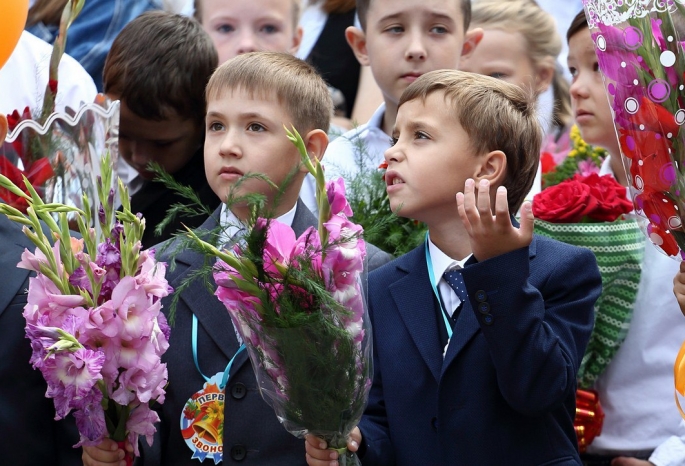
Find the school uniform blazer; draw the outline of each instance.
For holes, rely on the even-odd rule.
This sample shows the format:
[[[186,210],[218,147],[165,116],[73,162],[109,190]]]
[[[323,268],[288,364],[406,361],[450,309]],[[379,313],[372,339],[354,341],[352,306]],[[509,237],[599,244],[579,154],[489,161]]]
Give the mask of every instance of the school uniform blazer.
[[[437,303],[428,277],[424,245],[371,273],[369,280],[369,301],[374,341],[374,378],[368,407],[360,426],[363,436],[363,465],[480,465],[580,465],[573,423],[575,409],[576,374],[593,326],[593,306],[601,291],[601,280],[594,256],[590,251],[535,235],[530,246],[478,263],[474,260],[463,269],[463,276],[469,297],[460,313],[444,361],[439,341]]]
[[[192,453],[185,443],[180,430],[180,421],[185,402],[206,383],[193,363],[191,339],[192,315],[198,316],[197,346],[198,363],[203,373],[209,377],[225,370],[227,363],[240,348],[227,309],[199,279],[180,294],[174,323],[171,330],[170,346],[163,359],[168,364],[169,382],[165,401],[158,409],[162,421],[158,426],[159,435],[151,450],[147,448],[146,442],[140,442],[145,447],[144,464],[170,466],[199,464],[197,460],[191,460]],[[235,359],[225,391],[224,442],[223,464],[290,466],[306,464],[304,442],[287,432],[278,420],[273,410],[262,398],[247,354],[244,350]],[[187,278],[189,273],[204,266],[204,256],[186,249],[175,257],[176,269],[167,273],[170,285],[176,288]],[[297,235],[317,224],[317,218],[299,201],[292,226]],[[376,267],[389,261],[392,257],[371,246],[368,256],[369,267]],[[220,208],[199,228],[206,231],[218,227]],[[167,262],[174,247],[173,243],[158,259]],[[163,299],[164,313],[169,311],[171,297]],[[212,280],[212,291],[216,287]]]
[[[27,293],[30,271],[16,267],[25,248],[33,251],[36,247],[23,233],[20,227],[7,219],[4,215],[0,215],[0,269],[2,273],[2,285],[0,289],[0,443],[3,451],[0,456],[2,464],[23,466],[45,464],[64,466],[81,464],[81,450],[72,448],[80,439],[73,418],[69,416],[61,421],[54,421],[55,411],[53,400],[45,398],[47,385],[39,371],[33,369],[29,361],[32,352],[30,341],[25,337],[23,310],[27,302]]]

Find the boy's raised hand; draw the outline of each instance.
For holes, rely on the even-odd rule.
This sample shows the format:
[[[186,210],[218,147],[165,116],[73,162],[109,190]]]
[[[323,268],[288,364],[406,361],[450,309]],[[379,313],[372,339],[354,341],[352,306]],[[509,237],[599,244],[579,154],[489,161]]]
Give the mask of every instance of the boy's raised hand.
[[[470,238],[471,249],[473,254],[479,262],[530,245],[533,233],[534,219],[530,202],[525,202],[521,209],[520,228],[514,227],[511,222],[507,199],[507,189],[503,186],[498,187],[495,202],[495,211],[493,216],[490,194],[490,184],[488,180],[481,180],[476,191],[476,184],[474,180],[469,178],[465,183],[464,192],[456,194],[458,213]]]
[[[320,438],[310,434],[306,436],[305,440],[306,458],[308,466],[339,466],[338,459],[339,455],[336,451],[327,449],[327,443]],[[347,448],[354,453],[358,450],[361,439],[361,433],[358,427],[355,427],[348,437]]]

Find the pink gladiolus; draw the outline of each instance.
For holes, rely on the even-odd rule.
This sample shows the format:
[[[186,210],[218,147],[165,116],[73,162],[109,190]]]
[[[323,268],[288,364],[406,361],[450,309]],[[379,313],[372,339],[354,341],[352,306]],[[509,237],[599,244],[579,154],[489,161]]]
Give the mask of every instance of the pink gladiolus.
[[[327,195],[331,211],[331,215],[336,215],[343,214],[347,217],[351,217],[353,213],[349,204],[346,198],[346,192],[343,178],[341,177],[326,183]]]
[[[94,446],[100,443],[103,437],[105,437],[107,432],[104,411],[100,402],[102,398],[102,393],[95,387],[89,394],[88,399],[84,406],[73,413],[80,436],[80,442],[74,447],[87,446]]]
[[[155,429],[154,424],[160,421],[158,414],[155,411],[151,410],[147,404],[143,404],[134,408],[131,413],[126,425],[126,428],[129,433],[128,438],[129,443],[133,446],[135,455],[139,456],[138,445],[138,437],[141,435],[146,437],[147,442],[151,447],[153,440],[153,436],[156,430]]]
[[[144,288],[137,285],[134,277],[127,276],[122,279],[112,292],[112,304],[121,319],[123,324],[121,336],[121,340],[130,340],[139,339],[144,336],[149,336],[153,326],[153,322],[148,317],[152,312],[152,315],[157,315],[160,308],[160,303],[151,304],[150,300]]]

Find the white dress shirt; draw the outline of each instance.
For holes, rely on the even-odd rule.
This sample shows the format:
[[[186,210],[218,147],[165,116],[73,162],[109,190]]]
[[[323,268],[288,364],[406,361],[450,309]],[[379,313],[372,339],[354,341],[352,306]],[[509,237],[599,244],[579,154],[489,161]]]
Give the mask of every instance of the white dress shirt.
[[[245,224],[239,220],[231,210],[227,208],[226,204],[222,203],[219,221],[221,228],[218,245],[221,246],[229,242],[236,234],[242,230],[246,230]],[[297,207],[297,202],[289,211],[275,219],[277,221],[288,226],[291,226],[295,216]]]
[[[445,272],[455,269],[463,269],[467,260],[473,255],[470,254],[460,261],[452,259],[442,251],[429,239],[428,243],[432,266],[433,276],[438,283],[438,288],[445,310],[451,317],[454,312],[460,305],[461,301],[453,289],[446,281],[443,276]]]
[[[358,172],[360,167],[370,170],[375,170],[384,159],[384,152],[391,147],[391,137],[381,130],[385,109],[384,102],[374,113],[368,122],[343,134],[330,143],[326,149],[322,163],[325,169],[326,179],[336,178],[341,176],[347,181],[351,180]],[[312,175],[308,174],[305,178],[300,193],[300,198],[314,215],[318,215],[318,209],[315,196],[316,183]]]
[[[685,465],[685,428],[674,401],[673,363],[685,336],[685,321],[672,291],[673,279],[679,268],[679,263],[658,251],[647,239],[641,276],[629,330],[625,340],[606,370],[598,379],[595,385],[606,416],[601,435],[595,438],[587,452],[597,454],[612,454],[657,449],[648,460],[657,466]],[[599,174],[612,174],[608,156]]]

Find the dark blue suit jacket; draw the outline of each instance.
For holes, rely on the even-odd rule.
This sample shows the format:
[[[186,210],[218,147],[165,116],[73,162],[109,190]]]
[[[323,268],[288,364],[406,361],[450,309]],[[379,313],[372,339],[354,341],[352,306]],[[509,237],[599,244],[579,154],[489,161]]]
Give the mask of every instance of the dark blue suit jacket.
[[[0,215],[0,266],[3,284],[0,288],[0,448],[0,464],[23,466],[42,465],[81,465],[81,449],[71,448],[80,440],[72,416],[58,422],[54,421],[55,411],[53,401],[44,397],[48,387],[40,372],[30,366],[31,347],[24,330],[26,323],[22,313],[27,301],[26,291],[28,287],[29,271],[16,268],[25,247],[32,251],[36,248],[23,233],[20,227],[7,219],[4,215]]]
[[[178,466],[182,465],[195,466],[199,464],[198,460],[191,460],[192,453],[183,440],[180,428],[181,415],[185,402],[206,383],[193,363],[191,342],[192,314],[198,318],[198,361],[203,373],[209,377],[224,370],[230,358],[234,356],[239,346],[228,311],[215,295],[198,280],[180,294],[170,338],[170,346],[163,359],[168,364],[169,382],[165,401],[158,409],[161,419],[152,451],[143,440],[145,465]],[[224,428],[224,445],[223,464],[285,466],[306,465],[304,442],[287,432],[278,420],[273,410],[262,398],[247,354],[243,350],[234,362],[226,389]],[[190,274],[204,266],[204,255],[186,249],[175,257],[176,268],[166,274],[170,285],[177,288]],[[292,226],[297,236],[318,221],[303,203],[299,202]],[[392,257],[369,245],[368,259],[369,269],[388,262]],[[217,228],[220,208],[200,227],[204,232]],[[176,246],[173,242],[158,259],[167,262]],[[164,311],[168,313],[171,297],[163,299]]]
[[[593,306],[601,291],[601,278],[592,252],[535,235],[530,246],[478,263],[468,264],[462,272],[470,300],[460,312],[444,361],[439,341],[436,303],[428,276],[423,245],[372,273],[369,278],[369,300],[374,340],[374,380],[366,413],[360,425],[365,443],[364,465],[493,465],[580,465],[574,428],[576,374],[593,326]]]

